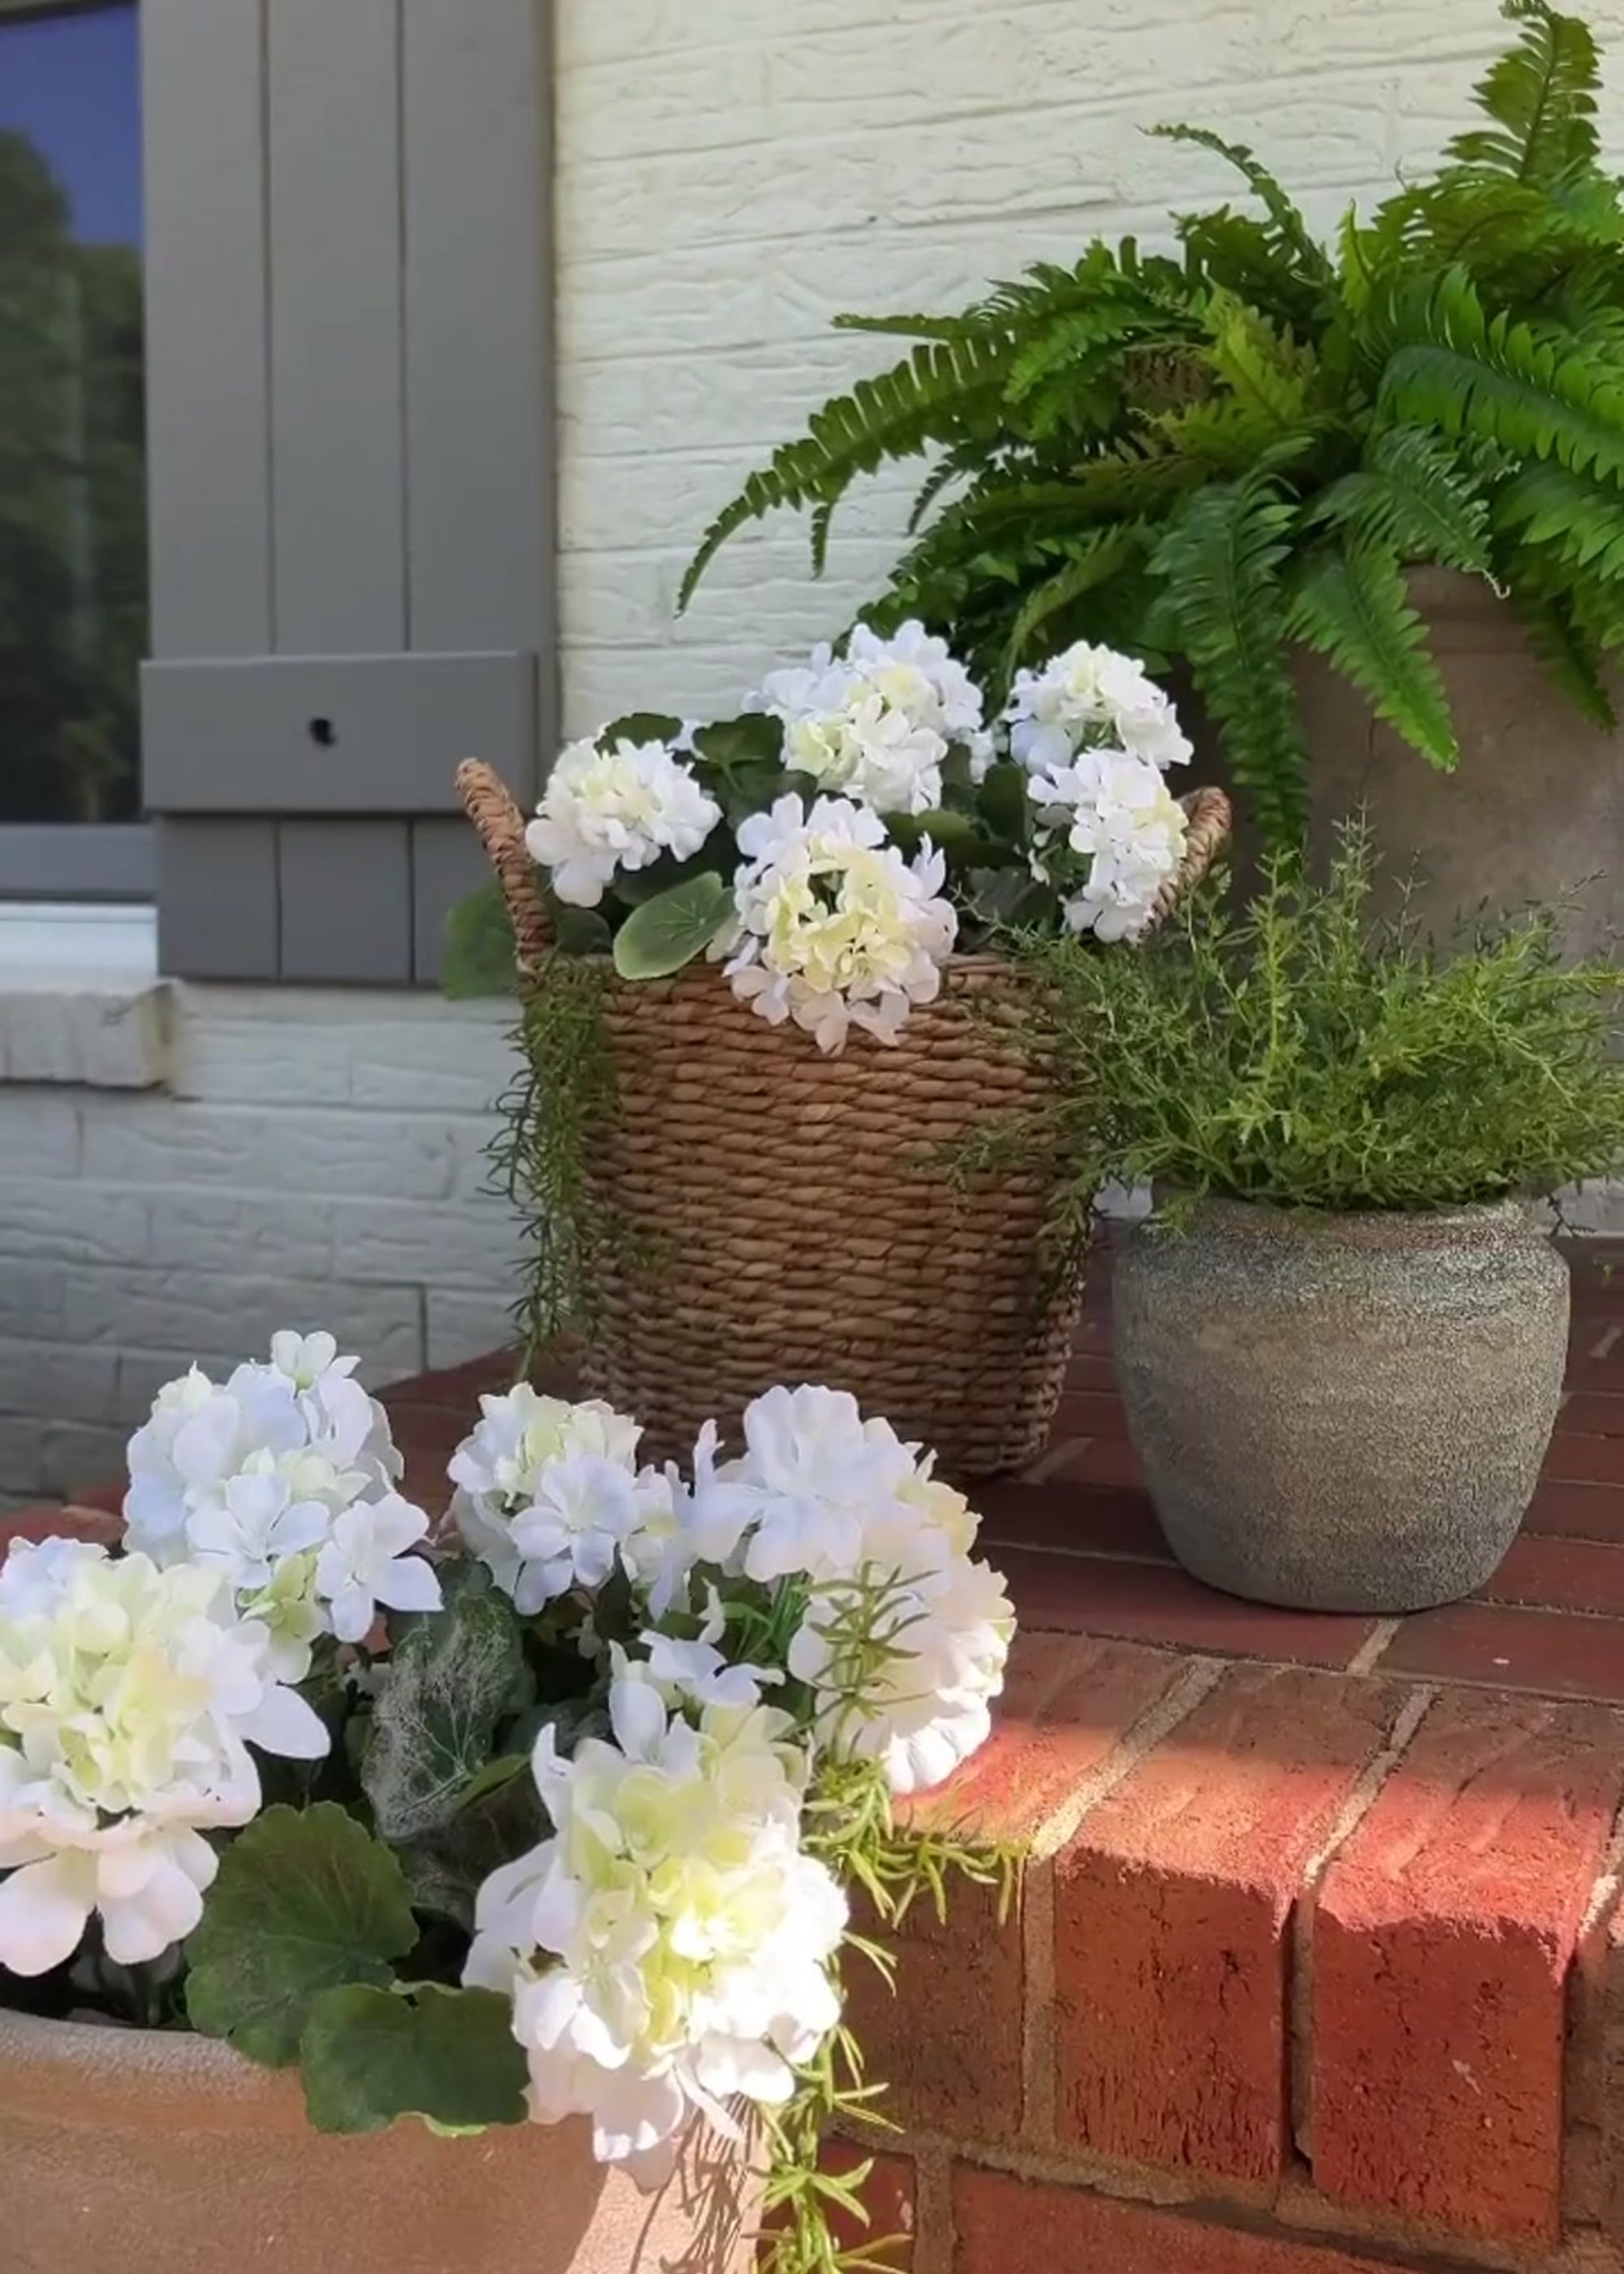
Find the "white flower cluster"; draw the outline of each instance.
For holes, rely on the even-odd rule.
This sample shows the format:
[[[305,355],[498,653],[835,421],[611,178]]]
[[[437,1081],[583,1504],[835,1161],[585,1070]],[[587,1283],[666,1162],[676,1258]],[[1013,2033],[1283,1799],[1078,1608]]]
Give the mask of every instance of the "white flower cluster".
[[[327,1731],[310,1706],[277,1680],[266,1624],[239,1616],[224,1571],[197,1562],[163,1570],[141,1553],[114,1560],[99,1546],[56,1538],[37,1545],[14,1544],[0,1572],[0,1963],[26,1977],[41,1974],[71,1956],[94,1913],[109,1957],[125,1965],[152,1960],[197,1926],[218,1859],[205,1833],[246,1823],[260,1806],[260,1781],[248,1744],[296,1758],[319,1759],[328,1749]]]
[[[569,1403],[521,1383],[507,1394],[481,1396],[482,1419],[449,1463],[448,1473],[457,1488],[450,1511],[463,1540],[523,1614],[530,1615],[575,1590],[595,1591],[619,1568],[644,1583],[657,1583],[674,1531],[673,1482],[665,1473],[636,1465],[641,1427],[600,1400]]]
[[[839,658],[827,644],[816,648],[808,664],[775,671],[746,701],[749,709],[766,712],[784,722],[784,764],[809,777],[823,790],[841,794],[880,813],[920,814],[941,806],[944,794],[943,766],[955,743],[970,750],[973,774],[983,773],[991,755],[991,739],[982,729],[982,694],[942,640],[910,621],[887,641],[860,622],[853,630]]]
[[[1013,1612],[997,1573],[972,1557],[978,1525],[967,1502],[882,1419],[865,1419],[849,1394],[808,1385],[769,1390],[745,1411],[743,1456],[718,1465],[710,1433],[696,1451],[693,1518],[709,1549],[729,1541],[725,1564],[763,1584],[792,1579],[808,1588],[808,1609],[787,1653],[788,1672],[813,1688],[819,1743],[826,1751],[883,1762],[892,1792],[907,1796],[939,1782],[986,1741],[1013,1630]]]
[[[485,1401],[481,1424],[454,1460],[459,1522],[506,1587],[545,1600],[568,1571],[583,1587],[602,1583],[616,1562],[665,1630],[644,1632],[635,1653],[612,1645],[611,1736],[586,1738],[566,1762],[545,1729],[532,1766],[554,1835],[485,1883],[466,1979],[512,1992],[515,2036],[527,2050],[536,2117],[590,2116],[598,2155],[658,2184],[695,2115],[731,2134],[728,2101],[780,2102],[839,2014],[829,1969],[847,1920],[840,1886],[802,1847],[802,1811],[812,1777],[826,1760],[872,1759],[900,1796],[938,1783],[986,1738],[1014,1623],[1000,1579],[972,1555],[977,1523],[966,1501],[883,1420],[866,1420],[850,1396],[808,1385],[769,1391],[746,1411],[742,1455],[721,1462],[714,1424],[701,1434],[690,1481],[635,1470],[635,1426],[599,1403],[571,1406],[523,1389]],[[764,1666],[727,1657],[728,1600],[742,1592],[771,1608],[784,1663]],[[576,1511],[563,1547],[532,1556],[520,1544],[532,1511]],[[808,1699],[798,1721],[763,1697],[789,1676]],[[655,1510],[652,1525],[634,1519],[628,1486]]]
[[[438,1581],[416,1548],[429,1530],[426,1517],[392,1489],[402,1468],[382,1409],[353,1378],[356,1359],[341,1357],[330,1334],[274,1336],[269,1362],[244,1362],[221,1385],[195,1367],[159,1391],[149,1421],[130,1441],[125,1544],[162,1568],[188,1562],[227,1578],[238,1611],[259,1622],[271,1641],[278,1678],[297,1683],[307,1672],[316,1638],[326,1632],[352,1644],[365,1638],[381,1606],[402,1610],[433,1610],[441,1602]]]
[[[1061,888],[1063,920],[1070,930],[1109,942],[1136,938],[1148,924],[1162,887],[1178,869],[1187,836],[1184,814],[1165,783],[1163,769],[1192,755],[1170,699],[1135,659],[1080,642],[1053,659],[1041,672],[1019,673],[1006,714],[1011,754],[1029,772],[1027,788],[1037,822],[1032,860],[1034,875]]]
[[[847,1924],[845,1897],[827,1867],[801,1851],[801,1822],[808,1764],[787,1715],[758,1703],[703,1704],[673,1686],[673,1701],[627,1668],[610,1685],[611,1739],[586,1738],[568,1761],[559,1758],[547,1729],[538,1746],[534,1773],[555,1836],[488,1879],[480,1893],[466,1980],[512,1992],[515,2036],[530,2056],[532,2112],[542,2122],[581,2112],[592,2119],[597,2157],[628,2165],[643,2186],[661,2185],[695,2114],[737,2138],[728,2101],[783,2102],[793,2091],[793,2065],[808,2059],[839,2015],[829,1968]]]
[[[526,841],[532,858],[549,870],[553,892],[565,904],[590,907],[598,906],[618,870],[640,870],[668,853],[680,862],[695,855],[721,818],[721,809],[698,782],[692,767],[662,742],[637,743],[622,735],[606,751],[592,738],[567,746],[550,773],[536,817],[527,826]]]
[[[735,879],[735,921],[710,952],[731,956],[726,968],[735,995],[774,1025],[790,1018],[811,1033],[822,1051],[838,1052],[854,1023],[884,1043],[894,1043],[914,1005],[935,999],[957,934],[957,916],[943,892],[946,871],[942,855],[926,840],[910,862],[887,838],[883,823],[874,809],[841,798],[819,798],[808,814],[793,793],[742,824],[737,836],[744,861]]]

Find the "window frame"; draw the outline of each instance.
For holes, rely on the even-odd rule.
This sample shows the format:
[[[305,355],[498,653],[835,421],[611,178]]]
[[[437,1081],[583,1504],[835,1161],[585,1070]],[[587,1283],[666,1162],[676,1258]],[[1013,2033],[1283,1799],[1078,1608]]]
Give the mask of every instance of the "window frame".
[[[156,858],[154,826],[145,820],[128,823],[17,822],[0,819],[0,904],[29,901],[147,904],[155,900]],[[0,0],[0,24],[91,13],[108,4],[108,0]]]

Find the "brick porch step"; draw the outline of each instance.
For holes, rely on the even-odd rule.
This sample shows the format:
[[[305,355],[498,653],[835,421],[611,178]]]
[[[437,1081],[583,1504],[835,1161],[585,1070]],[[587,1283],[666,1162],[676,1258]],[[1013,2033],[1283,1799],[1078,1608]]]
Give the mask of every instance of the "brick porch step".
[[[1617,1826],[1624,1789],[1624,1280],[1593,1243],[1575,1258],[1575,1334],[1563,1419],[1526,1532],[1479,1601],[1398,1622],[1259,1610],[1208,1593],[1171,1565],[1136,1472],[1112,1384],[1104,1291],[1090,1311],[1056,1441],[1026,1478],[982,1492],[987,1544],[1011,1577],[1023,1624],[993,1743],[931,1808],[1033,1842],[1021,1915],[1002,1921],[989,1895],[963,1894],[945,1927],[922,1911],[908,1925],[896,1999],[856,1976],[856,2013],[895,2123],[876,2184],[876,2231],[908,2230],[911,2274],[1379,2274],[1485,2267],[1543,2274],[1624,2274],[1624,1928]],[[405,1383],[388,1396],[414,1497],[443,1506],[445,1457],[470,1423],[478,1390],[512,1377],[501,1356]],[[117,1495],[94,1493],[81,1521],[102,1524]],[[63,1511],[38,1510],[26,1529],[60,1527]]]

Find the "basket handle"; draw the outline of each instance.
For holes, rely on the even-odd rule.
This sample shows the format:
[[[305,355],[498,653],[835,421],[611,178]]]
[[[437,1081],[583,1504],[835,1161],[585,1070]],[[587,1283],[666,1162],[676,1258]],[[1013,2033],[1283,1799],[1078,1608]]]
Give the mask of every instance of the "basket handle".
[[[1232,810],[1229,799],[1222,789],[1206,787],[1179,800],[1186,817],[1186,841],[1178,870],[1162,884],[1147,928],[1153,929],[1165,920],[1200,883],[1227,845],[1232,828]]]
[[[551,944],[537,880],[537,871],[525,843],[523,817],[499,775],[485,761],[468,757],[456,768],[455,787],[497,878],[513,928],[518,973],[523,981],[534,982]]]

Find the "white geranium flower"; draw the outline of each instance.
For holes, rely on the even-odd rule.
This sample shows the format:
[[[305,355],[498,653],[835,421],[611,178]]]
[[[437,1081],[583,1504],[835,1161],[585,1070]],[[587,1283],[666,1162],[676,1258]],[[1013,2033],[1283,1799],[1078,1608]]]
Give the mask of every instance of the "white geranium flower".
[[[786,767],[810,776],[823,790],[843,794],[878,812],[920,814],[941,805],[944,793],[943,764],[953,742],[964,742],[981,756],[982,695],[942,641],[912,621],[886,641],[861,623],[853,629],[841,659],[826,644],[815,650],[808,664],[773,672],[746,704],[778,718],[784,725],[783,758]]]
[[[1040,673],[1024,669],[1017,674],[1006,713],[1012,756],[1035,773],[1065,767],[1082,749],[1113,744],[1160,768],[1189,761],[1193,747],[1179,727],[1176,709],[1167,693],[1150,678],[1138,659],[1081,641],[1052,659]]]
[[[203,1831],[246,1824],[260,1804],[259,1781],[248,1744],[300,1758],[320,1758],[329,1741],[319,1716],[273,1674],[265,1627],[237,1616],[224,1572],[185,1562],[163,1570],[139,1552],[118,1560],[84,1542],[14,1546],[0,1575],[0,1962],[26,1977],[42,1973],[70,1958],[96,1913],[109,1954],[126,1965],[153,1959],[196,1927],[217,1861]]]
[[[553,892],[567,905],[598,906],[618,870],[643,870],[667,852],[681,862],[697,852],[721,818],[721,809],[703,787],[693,770],[658,741],[638,744],[622,735],[607,752],[590,739],[567,746],[553,768],[525,839],[532,859],[548,870]]]
[[[375,1502],[356,1502],[334,1519],[330,1536],[319,1552],[315,1570],[316,1593],[327,1605],[333,1632],[342,1642],[360,1643],[370,1633],[380,1606],[401,1611],[428,1612],[442,1608],[440,1582],[428,1561],[410,1552],[427,1536],[428,1520],[423,1511],[393,1493]]]
[[[220,1499],[226,1481],[257,1451],[278,1454],[307,1446],[310,1434],[292,1381],[270,1368],[247,1373],[235,1387],[221,1388],[195,1367],[159,1390],[148,1421],[130,1440],[127,1457],[131,1481],[124,1506],[128,1541],[147,1553],[185,1552],[184,1532],[188,1516],[198,1505]]]
[[[322,1499],[295,1499],[289,1477],[277,1470],[267,1455],[262,1466],[251,1466],[226,1480],[220,1502],[205,1504],[188,1520],[187,1535],[196,1561],[224,1570],[236,1593],[257,1593],[269,1587],[279,1562],[326,1541],[334,1518]]]
[[[818,1698],[816,1723],[823,1740],[842,1754],[881,1761],[893,1792],[906,1796],[941,1782],[985,1742],[990,1731],[990,1703],[1001,1688],[1015,1619],[1002,1579],[989,1566],[951,1552],[933,1561],[934,1542],[923,1533],[912,1543],[911,1560],[882,1583],[875,1577],[826,1581],[816,1588],[787,1655],[790,1673],[810,1686]],[[877,1668],[857,1682],[846,1638],[858,1630],[871,1642],[891,1646]]]
[[[726,1494],[728,1512],[738,1519],[744,1540],[738,1557],[747,1577],[766,1584],[794,1574],[820,1578],[852,1574],[863,1560],[867,1531],[876,1511],[891,1505],[914,1473],[914,1453],[891,1434],[870,1434],[853,1397],[820,1386],[804,1385],[793,1390],[779,1385],[752,1402],[741,1417],[746,1453],[716,1470],[712,1495]]]
[[[883,1043],[895,1042],[914,1005],[936,999],[958,930],[955,912],[942,893],[945,873],[943,856],[926,841],[910,863],[885,838],[883,825],[873,811],[842,799],[818,799],[808,815],[793,794],[743,823],[737,836],[743,860],[735,877],[736,926],[717,952],[732,954],[726,968],[735,994],[774,1025],[792,1018],[827,1052],[839,1051],[853,1022]]]
[[[586,1739],[570,1761],[559,1758],[549,1727],[538,1743],[534,1772],[555,1836],[487,1881],[477,1898],[475,1938],[464,1978],[508,1989],[515,1999],[515,2033],[530,2058],[533,2112],[545,2122],[578,2112],[590,2118],[598,2159],[625,2165],[643,2186],[667,2177],[679,2142],[696,2116],[737,2137],[728,2100],[781,2103],[793,2091],[793,2067],[810,2057],[839,2015],[829,1968],[846,1927],[846,1899],[827,1868],[799,1848],[807,1765],[786,1716],[761,1706],[715,1705],[668,1711],[650,1679],[622,1675],[611,1685],[613,1740]]]
[[[1026,788],[1039,812],[1034,864],[1063,887],[1064,921],[1074,933],[1091,931],[1105,942],[1136,938],[1149,922],[1162,887],[1179,868],[1188,834],[1185,817],[1157,766],[1118,749],[1084,751],[1073,763],[1033,775]],[[1075,867],[1080,888],[1066,890],[1067,865]],[[1071,864],[1055,854],[1060,846],[1072,857]]]
[[[613,1561],[613,1547],[670,1514],[671,1486],[664,1477],[635,1467],[641,1427],[601,1400],[570,1401],[542,1395],[523,1382],[508,1393],[481,1397],[481,1421],[454,1454],[447,1472],[457,1487],[450,1512],[466,1544],[491,1571],[498,1585],[528,1614],[578,1584],[600,1585]],[[581,1537],[586,1569],[597,1569],[596,1538],[613,1534],[609,1561],[598,1578],[586,1579],[569,1543]],[[618,1487],[604,1482],[610,1468],[621,1476],[632,1495],[629,1519]],[[599,1484],[595,1513],[590,1487],[595,1477]],[[598,1464],[575,1475],[573,1464]]]

